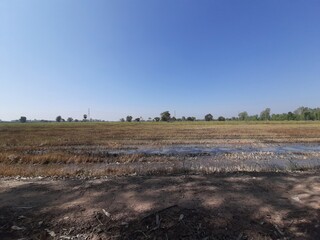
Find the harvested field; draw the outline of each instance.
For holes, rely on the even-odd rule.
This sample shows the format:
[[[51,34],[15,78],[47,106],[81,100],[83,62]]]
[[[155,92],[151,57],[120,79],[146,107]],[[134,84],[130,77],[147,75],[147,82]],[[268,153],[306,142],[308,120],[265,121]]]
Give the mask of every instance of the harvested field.
[[[179,123],[116,123],[0,124],[0,239],[239,239],[320,239],[320,234],[320,143],[320,124],[316,122],[252,123],[183,122]]]
[[[95,177],[117,175],[143,175],[191,173],[189,174],[224,172],[249,171],[291,171],[309,169],[317,169],[320,165],[320,124],[295,122],[282,123],[233,123],[202,122],[188,123],[99,123],[21,124],[0,124],[0,176],[74,176]]]
[[[246,146],[237,147],[228,145],[222,147],[205,145],[206,147],[201,146],[189,145],[151,148],[147,146],[140,147],[135,149],[112,149],[99,146],[85,147],[87,146],[78,146],[62,147],[56,148],[52,147],[34,150],[22,151],[14,151],[2,154],[1,168],[0,173],[4,176],[23,176],[27,177],[46,176],[68,176],[99,177],[117,175],[134,175],[177,174],[181,173],[197,174],[223,172],[254,171],[291,171],[312,169],[316,169],[320,168],[320,148],[315,145],[281,145],[267,144],[265,147],[253,148]]]

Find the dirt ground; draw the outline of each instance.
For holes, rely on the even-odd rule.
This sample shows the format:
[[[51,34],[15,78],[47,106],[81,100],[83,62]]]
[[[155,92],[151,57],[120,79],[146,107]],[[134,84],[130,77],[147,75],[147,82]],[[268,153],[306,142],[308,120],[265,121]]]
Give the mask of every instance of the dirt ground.
[[[76,179],[68,179],[36,178],[30,179],[4,178],[0,179],[0,239],[157,239],[316,239],[320,239],[320,178],[319,171],[287,173],[231,173],[208,175],[146,176],[116,177],[86,180]]]

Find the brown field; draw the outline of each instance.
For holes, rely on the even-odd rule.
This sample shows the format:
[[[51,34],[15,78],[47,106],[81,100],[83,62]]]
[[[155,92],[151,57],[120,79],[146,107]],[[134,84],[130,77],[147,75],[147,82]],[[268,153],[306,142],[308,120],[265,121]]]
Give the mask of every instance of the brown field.
[[[62,146],[85,145],[101,145],[114,148],[137,144],[149,145],[206,143],[225,142],[242,142],[249,143],[260,142],[264,143],[275,142],[311,142],[320,143],[320,122],[221,122],[187,122],[165,123],[147,123],[53,123],[39,124],[35,123],[31,124],[0,124],[0,145],[2,149],[8,147],[25,147]]]
[[[227,122],[223,123],[217,122],[187,122],[165,123],[147,123],[71,123],[21,124],[0,124],[0,175],[5,176],[73,176],[78,175],[95,176],[136,174],[139,166],[129,167],[130,163],[152,163],[170,162],[172,166],[167,167],[171,169],[149,169],[148,174],[167,172],[176,173],[180,172],[178,164],[181,160],[180,156],[167,157],[134,153],[128,154],[108,154],[112,151],[126,149],[160,148],[168,146],[193,145],[202,145],[214,147],[219,146],[237,147],[242,146],[253,146],[260,147],[285,143],[314,144],[320,143],[320,123],[316,122]],[[251,171],[251,167],[234,167],[230,171],[244,170]],[[127,164],[120,167],[113,164]],[[216,168],[210,172],[217,171]]]
[[[320,189],[319,168],[298,166],[297,163],[304,163],[309,160],[319,164],[320,122],[224,122],[182,122],[180,123],[67,123],[27,124],[0,124],[0,200],[0,239],[75,239],[190,239],[215,240],[238,239],[320,239]],[[204,146],[210,149],[223,148],[236,151],[213,154],[202,152],[183,154],[178,153],[158,154],[158,150],[180,147],[196,150]],[[267,148],[274,149],[283,146],[291,147],[299,144],[301,151],[284,152],[260,151]],[[279,162],[289,164],[280,169],[271,165]],[[314,146],[315,151],[303,151],[303,146]],[[147,149],[150,153],[139,152]],[[264,168],[260,163],[268,163]],[[242,149],[255,149],[246,152]]]

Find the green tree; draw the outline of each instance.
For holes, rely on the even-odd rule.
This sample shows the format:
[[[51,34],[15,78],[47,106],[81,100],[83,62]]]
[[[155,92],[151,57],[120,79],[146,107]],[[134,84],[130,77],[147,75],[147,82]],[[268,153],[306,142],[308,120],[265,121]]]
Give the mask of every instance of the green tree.
[[[57,116],[56,118],[56,122],[61,122],[62,118],[61,116]]]
[[[154,120],[154,121],[159,122],[160,120],[160,118],[159,117],[155,117]]]
[[[244,121],[248,120],[248,114],[245,110],[244,112],[241,112],[238,114],[239,120]]]
[[[259,117],[256,113],[256,115],[249,116],[247,119],[250,121],[256,121],[260,118]]]
[[[225,118],[223,116],[219,116],[218,119],[218,121],[225,121]]]
[[[73,118],[69,117],[67,120],[68,122],[72,122],[73,120]]]
[[[210,114],[205,115],[205,121],[212,121],[213,119],[213,115],[209,113]]]
[[[315,116],[312,111],[307,111],[303,113],[304,120],[308,121],[309,120],[315,120]]]
[[[131,122],[133,118],[132,116],[127,116],[126,119],[127,122]]]
[[[171,115],[169,111],[164,111],[166,112],[162,112],[160,115],[161,121],[170,121],[171,117]]]
[[[187,119],[185,120],[190,121],[195,121],[197,119],[194,117],[187,117]]]
[[[261,112],[260,115],[260,120],[270,120],[271,116],[270,115],[271,109],[269,108],[267,108]]]
[[[26,123],[27,119],[25,116],[21,116],[19,120],[21,123]]]
[[[296,115],[290,111],[291,112],[288,112],[287,116],[287,120],[290,120],[288,121],[292,120],[296,120]]]

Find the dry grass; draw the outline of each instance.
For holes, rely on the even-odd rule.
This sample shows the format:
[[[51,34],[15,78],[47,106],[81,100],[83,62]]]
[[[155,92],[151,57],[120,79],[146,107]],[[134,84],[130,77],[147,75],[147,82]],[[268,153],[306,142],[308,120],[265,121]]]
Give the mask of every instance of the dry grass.
[[[195,143],[216,140],[241,140],[278,141],[282,141],[290,142],[294,141],[305,142],[320,142],[320,122],[269,122],[265,123],[257,122],[227,122],[223,123],[213,122],[179,122],[175,123],[72,123],[20,124],[0,124],[0,148],[19,146],[23,147],[56,146],[93,145],[99,145],[114,148],[118,148],[132,144],[156,144]]]
[[[237,145],[248,144],[283,143],[320,143],[320,122],[314,122],[223,122],[187,122],[165,123],[50,123],[40,124],[36,123],[28,124],[0,124],[0,175],[5,176],[56,176],[81,175],[93,176],[133,174],[137,171],[128,167],[127,163],[144,162],[150,161],[159,162],[164,159],[153,155],[152,158],[138,154],[128,154],[124,155],[118,154],[101,154],[92,150],[97,147],[105,149],[117,149],[148,146],[161,146],[183,144],[233,144]],[[124,164],[123,167],[111,167],[99,169],[81,166],[87,164],[99,164],[113,163]],[[163,171],[172,173],[181,172],[181,169],[149,169],[150,174]],[[220,171],[219,169],[197,169],[198,172],[213,172]],[[242,170],[251,171],[251,169],[241,169],[241,166],[236,166],[233,171]],[[67,165],[80,165],[73,168]]]

